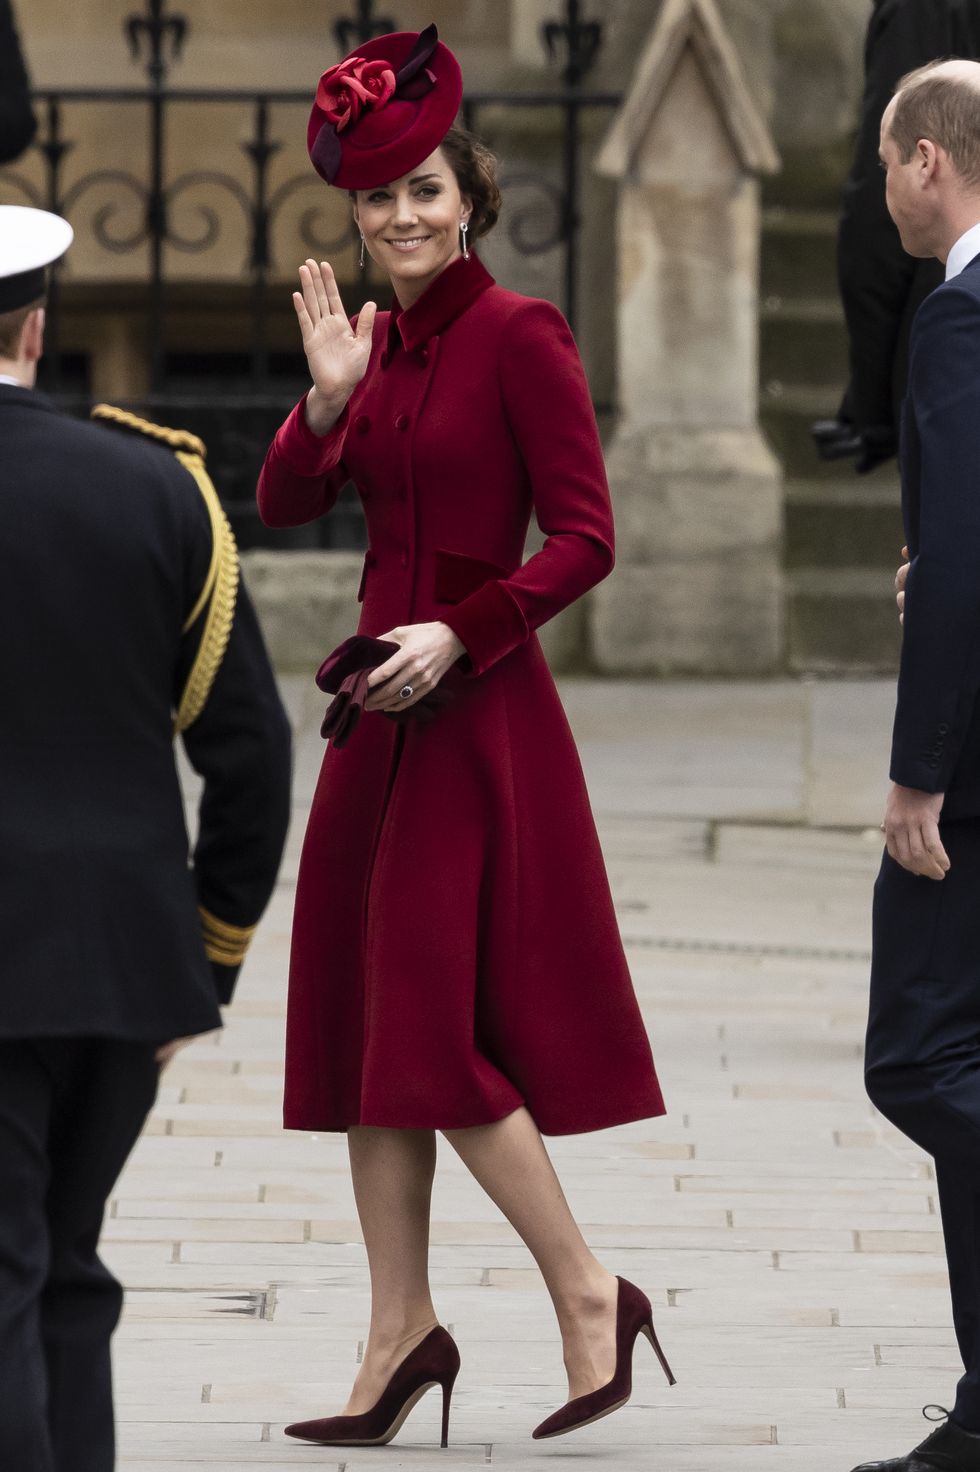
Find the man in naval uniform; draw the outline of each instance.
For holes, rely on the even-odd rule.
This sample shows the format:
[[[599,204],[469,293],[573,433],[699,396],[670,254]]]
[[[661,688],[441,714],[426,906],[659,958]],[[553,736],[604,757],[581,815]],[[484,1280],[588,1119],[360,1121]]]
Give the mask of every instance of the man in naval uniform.
[[[274,884],[288,822],[290,734],[251,604],[238,582],[237,553],[196,439],[102,408],[97,424],[64,417],[33,386],[43,343],[45,270],[71,243],[70,225],[40,210],[0,206],[0,1061],[0,1467],[5,1472],[110,1472],[115,1460],[109,1348],[123,1293],[96,1253],[105,1203],[153,1101],[160,1069],[180,1041],[219,1026],[248,943]],[[173,753],[175,731],[204,784],[192,863]]]

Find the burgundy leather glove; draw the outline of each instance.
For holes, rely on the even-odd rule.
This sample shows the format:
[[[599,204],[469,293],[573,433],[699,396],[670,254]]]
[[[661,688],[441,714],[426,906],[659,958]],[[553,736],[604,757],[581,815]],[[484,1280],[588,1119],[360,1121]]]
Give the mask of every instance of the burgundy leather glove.
[[[368,679],[371,671],[397,651],[398,646],[391,642],[355,635],[342,642],[325,658],[314,679],[320,689],[336,695],[328,708],[321,726],[321,735],[340,750],[353,734],[360,720],[369,692]],[[400,724],[412,722],[427,724],[454,698],[450,690],[438,686],[405,710],[384,712],[386,717]]]
[[[342,748],[353,734],[360,720],[369,691],[368,681],[371,667],[366,667],[355,671],[343,680],[334,699],[326,711],[321,727],[321,736],[338,749]]]

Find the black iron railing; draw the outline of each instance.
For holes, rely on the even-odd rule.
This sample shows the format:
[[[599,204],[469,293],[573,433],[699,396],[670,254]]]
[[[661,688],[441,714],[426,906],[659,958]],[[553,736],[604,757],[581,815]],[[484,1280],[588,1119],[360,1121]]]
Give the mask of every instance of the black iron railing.
[[[145,325],[142,340],[144,391],[131,397],[132,406],[203,432],[219,489],[245,545],[263,540],[254,511],[254,476],[274,427],[303,387],[302,356],[275,343],[269,327],[284,295],[276,267],[277,238],[285,229],[312,254],[345,262],[352,308],[366,295],[368,273],[357,265],[353,222],[336,215],[331,229],[328,194],[304,158],[295,172],[283,171],[284,134],[293,143],[309,105],[309,91],[171,87],[168,78],[190,35],[187,18],[167,11],[168,0],[145,0],[146,13],[130,17],[125,26],[132,57],[146,67],[147,85],[140,88],[40,88],[35,95],[40,125],[32,156],[0,172],[0,200],[47,207],[70,218],[78,236],[112,257],[143,257],[134,288]],[[579,0],[565,0],[559,16],[542,27],[542,42],[557,71],[554,87],[531,92],[468,92],[463,103],[463,122],[479,133],[484,118],[505,119],[519,108],[557,116],[557,123],[542,134],[551,153],[537,166],[503,169],[501,183],[507,204],[500,226],[515,253],[523,257],[559,255],[560,303],[574,328],[578,321],[583,129],[586,114],[614,109],[620,94],[585,90],[584,84],[602,45],[602,23],[584,18]],[[195,275],[178,261],[219,248],[236,214],[245,250],[235,308],[244,318],[242,351],[217,363],[206,384],[191,382],[168,334],[177,295]],[[77,143],[87,135],[78,111],[106,107],[146,131],[146,165],[142,174],[123,167],[72,168]],[[173,173],[167,148],[183,110],[201,107],[216,119],[240,118],[246,134],[215,167]],[[63,288],[55,272],[50,295],[45,386],[70,407],[85,409],[86,386],[72,379],[72,360],[63,349]],[[337,20],[333,30],[341,55],[366,38],[398,28],[394,17],[376,15],[373,0],[358,0],[354,16]],[[312,534],[331,545],[358,545],[363,534],[355,504],[349,497],[343,510]]]

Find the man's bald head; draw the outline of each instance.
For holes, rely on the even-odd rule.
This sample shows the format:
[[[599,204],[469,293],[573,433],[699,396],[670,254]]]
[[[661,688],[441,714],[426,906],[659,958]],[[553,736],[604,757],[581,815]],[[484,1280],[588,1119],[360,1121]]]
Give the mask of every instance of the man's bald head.
[[[932,63],[909,74],[900,81],[883,119],[882,134],[892,140],[904,165],[911,162],[921,141],[925,140],[944,152],[966,189],[980,191],[980,62],[961,59],[950,59]]]

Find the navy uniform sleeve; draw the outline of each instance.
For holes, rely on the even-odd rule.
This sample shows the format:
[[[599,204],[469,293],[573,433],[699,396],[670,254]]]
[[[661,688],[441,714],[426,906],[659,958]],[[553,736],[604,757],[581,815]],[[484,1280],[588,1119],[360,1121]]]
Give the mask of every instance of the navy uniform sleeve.
[[[290,812],[291,734],[253,606],[241,583],[229,642],[202,713],[182,734],[187,757],[204,782],[199,811],[199,834],[193,858],[204,937],[220,1000],[229,1003],[248,943],[273,890],[285,842]],[[205,576],[211,549],[210,526],[201,504],[196,544],[191,550],[188,603],[192,607]],[[198,649],[203,615],[185,636],[174,702]]]
[[[907,584],[903,641],[890,777],[899,784],[931,793],[946,792],[961,750],[980,686],[980,333],[980,301],[964,286],[952,283],[936,292],[921,308],[913,334],[910,391],[920,446],[920,499],[918,531]]]

